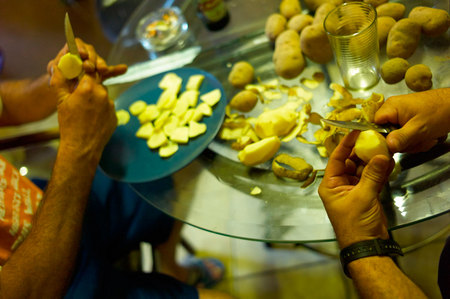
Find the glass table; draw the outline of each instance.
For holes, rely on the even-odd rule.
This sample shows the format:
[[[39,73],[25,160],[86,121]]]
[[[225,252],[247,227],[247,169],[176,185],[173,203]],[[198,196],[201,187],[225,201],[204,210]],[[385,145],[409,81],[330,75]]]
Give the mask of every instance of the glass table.
[[[187,166],[168,177],[148,183],[131,184],[132,188],[151,204],[171,216],[196,227],[216,233],[238,238],[271,242],[316,242],[334,240],[334,233],[317,192],[320,181],[320,176],[307,188],[300,188],[301,183],[276,178],[266,164],[256,167],[247,167],[238,162],[237,153],[225,142],[216,138],[200,156]],[[196,17],[194,1],[161,1],[161,5],[176,5],[181,8],[202,50],[189,66],[207,70],[223,83],[228,101],[237,91],[226,81],[232,65],[237,61],[244,60],[252,64],[258,77],[263,81],[278,78],[281,84],[300,85],[299,78],[311,78],[313,73],[319,71],[325,73],[325,81],[313,90],[304,89],[313,92],[311,103],[313,111],[328,112],[326,104],[332,95],[332,90],[328,87],[331,82],[342,83],[337,67],[333,62],[323,66],[307,60],[307,67],[299,77],[293,80],[283,80],[275,75],[272,61],[273,45],[268,41],[263,32],[265,20],[268,15],[276,11],[279,1],[243,1],[231,0],[226,2],[231,16],[230,24],[220,32],[208,32]],[[450,208],[450,145],[448,140],[426,153],[411,155],[398,155],[403,170],[396,180],[387,185],[381,198],[391,229],[395,229],[429,219],[448,212]],[[409,60],[410,64],[423,63],[429,66],[433,73],[433,88],[450,87],[450,60],[448,53],[450,42],[450,32],[437,39],[422,38],[419,48]],[[108,63],[126,63],[130,65],[149,60],[149,55],[141,46],[134,35],[134,28],[141,17],[158,7],[146,0],[130,18],[121,33],[108,59]],[[317,169],[325,168],[327,160],[319,156],[314,146],[297,143],[283,145],[280,151],[300,155]],[[387,85],[381,80],[376,86],[364,92],[353,92],[353,96],[366,98],[373,92],[383,93],[386,98],[392,95],[410,93],[403,81],[394,85]],[[407,14],[411,8],[419,4],[448,9],[448,1],[407,1]],[[136,82],[113,85],[108,87],[111,97],[115,98]],[[250,196],[250,190],[256,186],[262,188],[262,194]],[[385,51],[381,51],[381,63],[386,60]]]

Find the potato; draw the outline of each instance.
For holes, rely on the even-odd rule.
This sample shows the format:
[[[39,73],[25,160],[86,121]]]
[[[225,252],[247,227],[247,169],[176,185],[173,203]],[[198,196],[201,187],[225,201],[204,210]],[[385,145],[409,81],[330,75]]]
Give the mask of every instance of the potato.
[[[303,159],[299,157],[292,157],[287,154],[283,153],[273,159],[272,164],[272,170],[274,174],[278,177],[285,177],[301,181],[305,180],[313,170],[313,167]]]
[[[386,16],[391,17],[397,21],[403,18],[405,11],[405,7],[403,4],[399,3],[384,3],[377,7],[376,6],[377,16],[380,17]]]
[[[82,70],[82,63],[81,59],[77,56],[70,53],[67,53],[61,57],[58,63],[58,67],[65,78],[70,80],[75,78],[79,76],[81,74]]]
[[[305,14],[298,14],[293,17],[289,20],[287,24],[287,28],[291,30],[294,30],[299,33],[303,30],[306,26],[311,25],[314,19],[312,16]]]
[[[402,58],[398,57],[389,60],[384,63],[381,68],[381,76],[386,83],[390,84],[394,84],[401,81],[405,76],[406,71],[410,67],[408,61]]]
[[[336,7],[333,3],[324,3],[318,7],[315,13],[313,24],[319,24],[323,25],[323,23],[328,13]]]
[[[446,32],[450,25],[450,21],[449,14],[445,10],[427,7],[418,6],[418,7],[413,8],[409,14],[409,18],[413,19],[420,24],[422,32],[426,35],[433,37],[436,37]]]
[[[304,0],[305,5],[312,11],[314,11],[320,6],[325,3],[331,3],[337,6],[343,3],[345,1],[341,0]]]
[[[233,86],[237,88],[243,88],[246,86],[245,85],[249,84],[253,81],[254,77],[254,70],[252,65],[247,62],[243,61],[241,61],[234,64],[228,77],[228,80],[232,85]]]
[[[276,14],[274,14],[270,15],[267,20],[265,26],[265,33],[268,38],[272,41],[275,41],[278,36],[285,30],[287,21],[285,17],[283,15],[274,13]]]
[[[396,22],[394,18],[387,16],[377,17],[377,32],[379,44],[380,48],[384,46],[385,45],[390,31],[395,24]]]
[[[400,20],[393,26],[388,35],[386,53],[389,58],[400,57],[406,59],[412,56],[416,49],[418,45],[420,40],[421,30],[421,26],[416,22],[409,18],[405,18]]]
[[[258,137],[263,138],[274,136],[283,136],[289,133],[296,124],[297,118],[297,113],[291,110],[282,108],[276,108],[278,109],[270,110],[266,111],[260,114],[256,120],[255,125],[255,131]]]
[[[424,91],[430,89],[432,86],[432,74],[430,68],[427,66],[422,64],[418,64],[409,68],[406,72],[405,77],[405,81],[407,85],[411,90],[416,91]]]
[[[248,145],[242,150],[238,154],[239,159],[244,165],[251,166],[266,162],[274,156],[280,147],[281,142],[277,136],[273,136],[261,140],[257,142]]]
[[[257,103],[258,99],[257,95],[253,92],[248,90],[243,90],[245,91],[241,91],[234,96],[231,100],[229,105],[232,108],[242,112],[248,112],[252,110],[254,108]]]
[[[288,19],[289,19],[295,15],[301,13],[301,5],[299,1],[300,0],[282,0],[279,7],[280,11],[281,14]]]
[[[333,53],[327,35],[324,30],[322,24],[317,24],[313,25],[310,25],[304,28],[300,36],[300,43],[302,52],[310,59],[316,63],[325,64],[333,59]]]
[[[384,155],[390,158],[391,156],[385,138],[379,133],[373,130],[361,131],[355,143],[354,150],[356,155],[363,161],[367,164],[374,156],[379,155]]]
[[[277,39],[275,45],[275,50],[273,56],[273,61],[275,66],[275,70],[278,75],[286,79],[292,79],[298,76],[303,70],[305,66],[305,61],[302,54],[300,47],[300,38],[297,32],[293,30],[285,30]]]
[[[389,1],[387,0],[364,0],[364,2],[370,4],[374,7],[376,8],[377,7]]]

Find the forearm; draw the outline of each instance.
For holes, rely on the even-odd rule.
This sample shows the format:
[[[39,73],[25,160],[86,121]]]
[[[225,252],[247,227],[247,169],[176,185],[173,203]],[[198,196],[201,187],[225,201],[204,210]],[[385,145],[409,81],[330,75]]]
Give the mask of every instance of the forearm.
[[[355,286],[359,294],[363,298],[427,298],[421,290],[397,267],[390,257],[373,256],[356,260],[348,264],[348,269],[353,280]]]
[[[57,158],[49,184],[37,213],[31,232],[22,244],[12,255],[2,270],[0,280],[2,297],[9,298],[54,298],[63,296],[70,282],[78,253],[84,213],[98,159],[59,149]]]
[[[0,94],[3,104],[3,111],[0,117],[0,125],[18,125],[43,119],[56,111],[57,95],[55,91],[49,87],[49,76],[46,74],[34,80],[28,79],[25,80],[9,81],[0,82]]]

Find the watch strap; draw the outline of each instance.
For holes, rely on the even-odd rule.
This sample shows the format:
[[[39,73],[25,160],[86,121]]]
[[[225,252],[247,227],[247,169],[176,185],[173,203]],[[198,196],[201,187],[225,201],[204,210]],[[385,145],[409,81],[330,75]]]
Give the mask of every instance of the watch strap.
[[[366,257],[373,256],[387,256],[392,257],[396,255],[404,256],[400,246],[394,240],[390,239],[385,240],[381,239],[373,239],[359,242],[351,245],[341,250],[340,254],[340,258],[341,262],[344,272],[347,276],[351,278],[347,268],[347,265],[352,261]]]

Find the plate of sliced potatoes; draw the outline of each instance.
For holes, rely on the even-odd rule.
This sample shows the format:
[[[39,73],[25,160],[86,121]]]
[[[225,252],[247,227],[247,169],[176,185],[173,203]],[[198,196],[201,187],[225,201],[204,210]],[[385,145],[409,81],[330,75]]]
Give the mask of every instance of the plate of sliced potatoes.
[[[184,167],[201,154],[215,137],[219,130],[224,119],[227,100],[224,90],[220,82],[211,74],[202,70],[193,68],[181,68],[162,73],[143,80],[131,87],[119,96],[115,102],[118,125],[116,129],[104,150],[100,163],[100,167],[108,176],[119,181],[130,183],[139,183],[152,181],[169,175]]]

